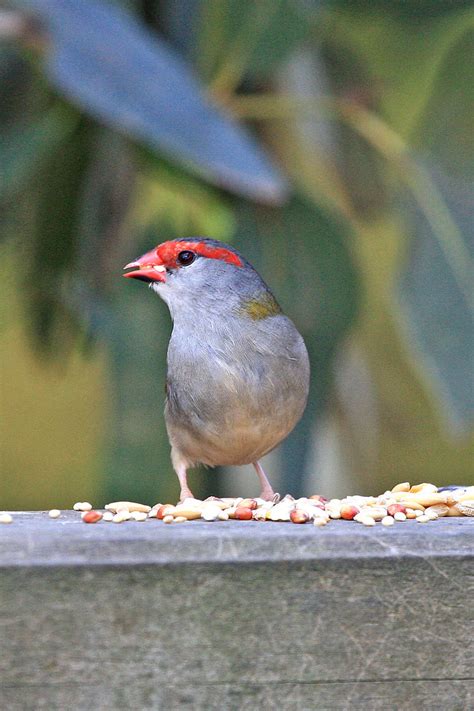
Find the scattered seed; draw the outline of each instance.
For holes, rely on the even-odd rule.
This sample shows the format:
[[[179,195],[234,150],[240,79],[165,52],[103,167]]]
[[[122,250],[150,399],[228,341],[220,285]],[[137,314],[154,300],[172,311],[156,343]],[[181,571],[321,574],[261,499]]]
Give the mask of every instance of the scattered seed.
[[[138,511],[131,511],[130,514],[131,519],[138,522],[142,522],[146,520],[147,520],[148,517],[146,512]]]
[[[391,492],[406,492],[410,491],[410,483],[408,482],[403,482],[398,484],[392,488]]]
[[[385,516],[381,521],[382,525],[387,526],[391,526],[395,523],[395,519],[393,516],[387,515],[389,516]]]
[[[345,520],[353,520],[356,515],[361,512],[357,506],[348,504],[343,504],[340,509],[340,517]]]
[[[109,522],[113,521],[114,515],[112,512],[108,511],[106,511],[103,515],[103,521]]]
[[[187,521],[188,520],[186,517],[182,516],[177,516],[174,518],[174,522],[177,523],[182,523]]]
[[[12,517],[9,513],[5,512],[1,512],[3,513],[0,513],[0,523],[6,524],[14,522]]]
[[[73,506],[73,510],[78,511],[84,512],[92,510],[92,506],[93,505],[88,502],[76,502]]]
[[[91,511],[85,511],[83,512],[81,517],[83,522],[86,523],[91,524],[99,522],[102,518],[102,513],[99,512],[94,510],[89,510]]]
[[[290,511],[290,519],[292,523],[299,524],[303,524],[309,521],[310,519],[309,515],[304,511],[300,509],[294,509]]]
[[[173,515],[169,514],[163,517],[163,523],[168,524],[170,524],[174,522],[174,518]]]
[[[322,518],[315,518],[313,521],[313,525],[317,527],[320,527],[325,525],[328,523],[328,519]]]
[[[403,504],[399,503],[395,503],[387,506],[387,511],[388,515],[392,516],[396,513],[400,512],[405,514],[406,512],[406,508]]]
[[[432,519],[428,516],[426,514],[422,514],[422,515],[417,517],[417,522],[421,523],[425,523],[431,521]]]
[[[405,512],[399,511],[398,511],[393,514],[393,516],[394,520],[399,521],[405,521],[407,517]]]
[[[114,513],[118,513],[120,510],[125,509],[131,512],[137,511],[147,513],[151,511],[151,507],[140,503],[125,501],[120,501],[116,502],[113,502],[105,505],[105,509],[113,512]]]
[[[50,511],[49,509],[48,515],[50,518],[55,519],[61,516],[61,511],[57,509],[51,509]]]
[[[251,509],[244,507],[238,506],[240,507],[237,507],[234,514],[234,518],[240,520],[250,520],[253,518],[253,514]]]

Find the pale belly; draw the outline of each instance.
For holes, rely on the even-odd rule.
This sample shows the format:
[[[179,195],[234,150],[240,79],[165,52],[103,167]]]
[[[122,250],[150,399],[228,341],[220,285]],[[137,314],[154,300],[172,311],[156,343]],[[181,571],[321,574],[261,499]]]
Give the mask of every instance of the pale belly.
[[[239,421],[238,417],[231,422],[214,423],[212,427],[205,426],[198,430],[174,421],[172,417],[167,416],[166,420],[170,442],[172,446],[190,466],[197,463],[201,463],[209,466],[226,465],[239,465],[253,463],[277,446],[291,431],[302,413],[288,417],[288,414],[276,418],[269,413],[262,413],[259,417],[247,422]]]

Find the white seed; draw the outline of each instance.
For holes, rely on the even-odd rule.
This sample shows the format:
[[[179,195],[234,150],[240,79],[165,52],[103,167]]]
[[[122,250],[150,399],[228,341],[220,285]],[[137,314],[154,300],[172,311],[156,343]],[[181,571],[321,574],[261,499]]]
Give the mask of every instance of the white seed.
[[[57,509],[51,509],[50,511],[49,509],[48,515],[50,518],[55,519],[61,516],[61,511]]]
[[[437,517],[442,517],[446,516],[449,510],[448,506],[444,504],[436,504],[436,505],[429,507],[424,511],[428,515],[432,515],[430,514],[435,513],[439,516]]]
[[[406,513],[399,511],[398,511],[394,514],[393,518],[397,521],[405,521],[407,518]]]
[[[438,519],[438,514],[437,512],[432,510],[426,509],[425,514],[430,520],[434,520]]]
[[[127,510],[122,509],[120,511],[113,515],[112,521],[115,523],[121,523],[125,521],[130,520],[131,516],[131,513]]]
[[[146,513],[150,512],[151,508],[150,506],[135,502],[123,501],[119,501],[117,502],[113,502],[105,505],[105,509],[117,513],[121,510],[125,509],[131,512],[134,511],[144,512]]]
[[[182,516],[177,516],[174,518],[174,522],[177,523],[182,523],[187,521],[188,520],[186,517]]]
[[[428,522],[432,520],[430,517],[424,514],[423,514],[419,516],[418,516],[416,520],[420,523],[424,523]]]
[[[424,515],[424,511],[415,509],[414,511],[416,519]]]
[[[221,520],[228,520],[229,518],[229,516],[227,512],[223,510],[219,512],[218,519]]]
[[[148,517],[146,512],[136,511],[132,511],[131,514],[131,519],[138,522],[142,522],[148,519],[146,518]]]
[[[366,526],[372,526],[376,524],[376,523],[375,519],[369,516],[362,514],[357,514],[354,518],[357,522],[362,524]]]
[[[212,505],[213,504],[208,504],[203,507],[201,513],[201,518],[208,522],[218,520],[222,510],[220,507]]]
[[[10,514],[6,512],[2,512],[1,514],[0,512],[0,523],[9,524],[7,523],[12,523],[13,519],[11,515]]]
[[[92,506],[93,505],[88,502],[76,502],[73,507],[73,510],[83,512],[92,510]]]
[[[164,516],[162,520],[163,520],[163,523],[168,524],[170,524],[174,522],[174,518],[173,515],[169,514],[169,515]]]
[[[395,522],[395,518],[391,516],[385,516],[381,521],[382,525],[387,526],[392,526]]]
[[[109,522],[113,521],[114,517],[114,515],[112,512],[108,511],[106,511],[103,515],[102,520],[108,522]]]
[[[325,525],[328,523],[328,519],[319,517],[313,520],[313,525],[317,527],[320,527]]]
[[[470,516],[470,517],[474,516],[474,499],[470,499],[461,501],[454,506],[455,509],[465,516]]]

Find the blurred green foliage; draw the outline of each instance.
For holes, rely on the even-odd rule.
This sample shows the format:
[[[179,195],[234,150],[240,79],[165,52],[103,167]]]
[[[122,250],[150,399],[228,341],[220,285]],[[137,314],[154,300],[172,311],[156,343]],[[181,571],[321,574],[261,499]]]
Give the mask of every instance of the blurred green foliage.
[[[328,494],[377,491],[405,479],[472,482],[473,349],[472,250],[473,223],[468,184],[474,171],[472,61],[474,13],[467,2],[300,2],[296,0],[148,0],[110,3],[103,0],[13,0],[0,13],[0,191],[3,273],[14,308],[4,310],[2,369],[8,379],[22,377],[22,408],[18,414],[9,382],[2,389],[4,471],[1,507],[68,505],[79,498],[156,500],[176,497],[162,413],[166,350],[170,326],[166,309],[150,292],[118,279],[123,264],[163,240],[197,233],[232,242],[256,264],[304,335],[312,360],[311,400],[302,422],[271,462],[280,487],[296,494],[323,486]],[[216,493],[218,485],[212,473],[196,473],[201,493]],[[26,413],[42,411],[48,414],[41,426]],[[42,434],[25,450],[32,426]],[[32,367],[31,347],[41,359]]]

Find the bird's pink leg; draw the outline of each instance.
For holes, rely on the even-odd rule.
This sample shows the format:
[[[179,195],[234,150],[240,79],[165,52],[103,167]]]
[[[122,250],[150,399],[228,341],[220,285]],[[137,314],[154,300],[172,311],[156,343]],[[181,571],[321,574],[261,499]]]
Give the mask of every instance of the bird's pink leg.
[[[262,489],[260,496],[263,499],[267,501],[272,500],[275,494],[271,485],[260,463],[258,461],[253,463],[255,469],[259,479]]]
[[[194,498],[193,494],[190,489],[187,483],[187,467],[183,462],[177,465],[175,470],[179,480],[180,486],[180,502],[187,498]]]

